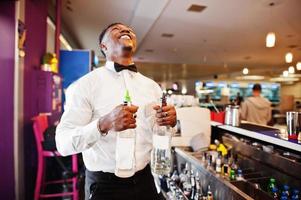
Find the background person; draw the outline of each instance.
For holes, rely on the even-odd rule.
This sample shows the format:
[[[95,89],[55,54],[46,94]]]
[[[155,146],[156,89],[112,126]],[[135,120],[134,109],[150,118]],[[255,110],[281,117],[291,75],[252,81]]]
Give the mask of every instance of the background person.
[[[253,89],[253,96],[246,99],[241,105],[241,118],[244,120],[255,123],[265,125],[269,124],[268,123],[271,119],[271,102],[267,99],[261,96],[261,85],[259,84],[254,84]]]

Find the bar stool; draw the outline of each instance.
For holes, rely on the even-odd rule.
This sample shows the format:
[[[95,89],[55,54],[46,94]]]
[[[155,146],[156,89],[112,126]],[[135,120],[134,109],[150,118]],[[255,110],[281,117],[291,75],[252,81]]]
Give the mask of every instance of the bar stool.
[[[38,164],[36,182],[34,196],[34,200],[38,200],[42,198],[51,198],[67,196],[72,196],[74,200],[78,200],[79,198],[78,194],[77,185],[78,180],[76,176],[66,179],[54,180],[46,182],[44,179],[46,172],[46,158],[58,156],[62,156],[56,151],[48,151],[43,149],[42,143],[44,140],[44,132],[48,126],[48,118],[46,114],[41,114],[33,118],[33,128],[37,147],[38,157]],[[49,194],[44,194],[43,191],[46,186],[52,184],[62,184],[65,183],[72,183],[72,191]],[[77,175],[78,171],[78,162],[77,155],[72,155],[72,173]]]

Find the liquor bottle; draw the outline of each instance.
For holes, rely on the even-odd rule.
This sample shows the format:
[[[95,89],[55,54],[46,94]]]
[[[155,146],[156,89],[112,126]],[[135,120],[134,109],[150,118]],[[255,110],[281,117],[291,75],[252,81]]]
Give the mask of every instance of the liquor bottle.
[[[229,175],[230,180],[233,181],[236,179],[235,172],[232,168]]]
[[[272,196],[274,200],[279,200],[278,190],[277,187],[273,187],[272,190]]]
[[[191,189],[190,200],[194,200],[196,192],[196,182],[194,172],[195,171],[191,170],[191,178],[190,176],[191,182],[190,180],[191,184]]]
[[[229,169],[228,160],[228,156],[226,155],[224,159],[224,163],[222,167],[222,175],[226,176],[227,178],[229,175]]]
[[[121,131],[117,133],[116,146],[116,160],[115,175],[119,177],[129,177],[135,174],[135,140],[136,134],[135,129],[126,129],[128,130]],[[130,106],[131,104],[131,98],[128,90],[126,90],[124,102],[124,106]]]
[[[180,180],[180,185],[183,189],[183,183],[186,182],[187,182],[188,178],[188,172],[190,169],[189,163],[187,163],[186,162],[185,167],[182,171],[179,176]]]
[[[179,174],[178,173],[177,169],[175,169],[172,174],[171,177],[172,180],[177,184],[181,183],[180,182]]]
[[[213,196],[210,185],[208,185],[207,198],[207,200],[213,200]]]
[[[291,200],[300,200],[299,191],[298,189],[294,189],[292,193],[292,195]]]
[[[186,197],[189,198],[191,194],[192,189],[191,178],[191,171],[188,169],[186,172],[186,177],[187,177],[185,182],[183,182],[183,192]]]
[[[276,188],[276,180],[274,178],[270,178],[267,190],[269,194],[273,195],[272,194],[272,190],[275,186]]]
[[[238,158],[236,153],[235,155],[231,154],[233,155],[233,159],[231,165],[231,169],[234,169],[232,170],[237,171],[238,169],[238,164],[237,166]]]
[[[237,170],[237,175],[236,180],[243,180],[244,178],[243,177],[242,170],[240,169]]]
[[[222,153],[220,150],[218,153],[218,156],[216,160],[216,166],[215,170],[217,173],[221,173],[222,171]]]
[[[283,192],[284,190],[289,198],[290,195],[289,189],[290,191],[290,189],[288,185],[286,184],[284,184],[283,187]]]
[[[286,192],[284,191],[282,191],[281,195],[280,200],[288,200],[288,197]]]
[[[156,122],[155,125],[153,129],[153,148],[151,156],[151,166],[152,172],[158,175],[169,175],[169,174],[171,170],[171,141],[172,131],[170,127],[164,126],[159,126]],[[166,102],[166,98],[164,94],[163,95],[161,99],[161,109],[163,108],[162,107],[167,105]]]

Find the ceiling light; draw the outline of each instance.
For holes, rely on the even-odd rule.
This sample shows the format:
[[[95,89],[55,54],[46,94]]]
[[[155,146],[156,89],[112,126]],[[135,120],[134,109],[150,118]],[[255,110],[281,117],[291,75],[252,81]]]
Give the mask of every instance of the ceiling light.
[[[275,82],[288,82],[295,81],[299,81],[299,78],[287,77],[274,77],[276,78],[271,78],[270,81]]]
[[[257,75],[247,75],[243,76],[237,76],[236,79],[239,80],[261,80],[265,79],[265,76]]]
[[[266,47],[270,48],[275,46],[276,38],[275,33],[273,32],[269,32],[266,37]]]
[[[294,74],[295,73],[295,69],[294,66],[290,66],[288,69],[288,71],[290,74]]]
[[[249,72],[248,68],[244,68],[242,72],[244,75],[247,75]]]
[[[297,70],[301,70],[301,62],[297,62],[296,66]]]
[[[174,34],[170,33],[162,33],[162,35],[160,36],[170,38],[174,36]]]
[[[201,12],[207,7],[205,6],[195,4],[192,4],[187,10],[187,11],[196,12]]]
[[[287,52],[289,53],[286,53],[285,58],[286,63],[291,63],[293,60],[293,54],[291,52]]]
[[[288,73],[289,75],[288,71],[284,70],[286,71],[283,71],[283,75],[284,77],[288,77]]]

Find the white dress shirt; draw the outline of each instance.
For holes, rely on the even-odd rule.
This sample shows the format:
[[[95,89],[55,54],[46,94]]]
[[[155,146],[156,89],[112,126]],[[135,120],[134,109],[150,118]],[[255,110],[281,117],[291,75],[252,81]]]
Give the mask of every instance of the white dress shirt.
[[[64,156],[78,153],[82,153],[84,162],[88,170],[93,171],[100,171],[114,173],[116,163],[115,159],[116,139],[116,132],[111,131],[105,136],[101,136],[97,128],[97,123],[98,119],[111,111],[117,106],[123,103],[125,92],[128,88],[132,101],[133,105],[139,106],[137,113],[136,124],[136,132],[135,161],[136,171],[143,169],[150,161],[150,153],[152,149],[152,129],[154,122],[154,113],[152,106],[160,99],[162,92],[158,84],[141,74],[126,70],[119,72],[115,71],[113,62],[107,61],[104,67],[99,68],[89,73],[67,88],[65,110],[56,131],[56,142],[58,151]]]

